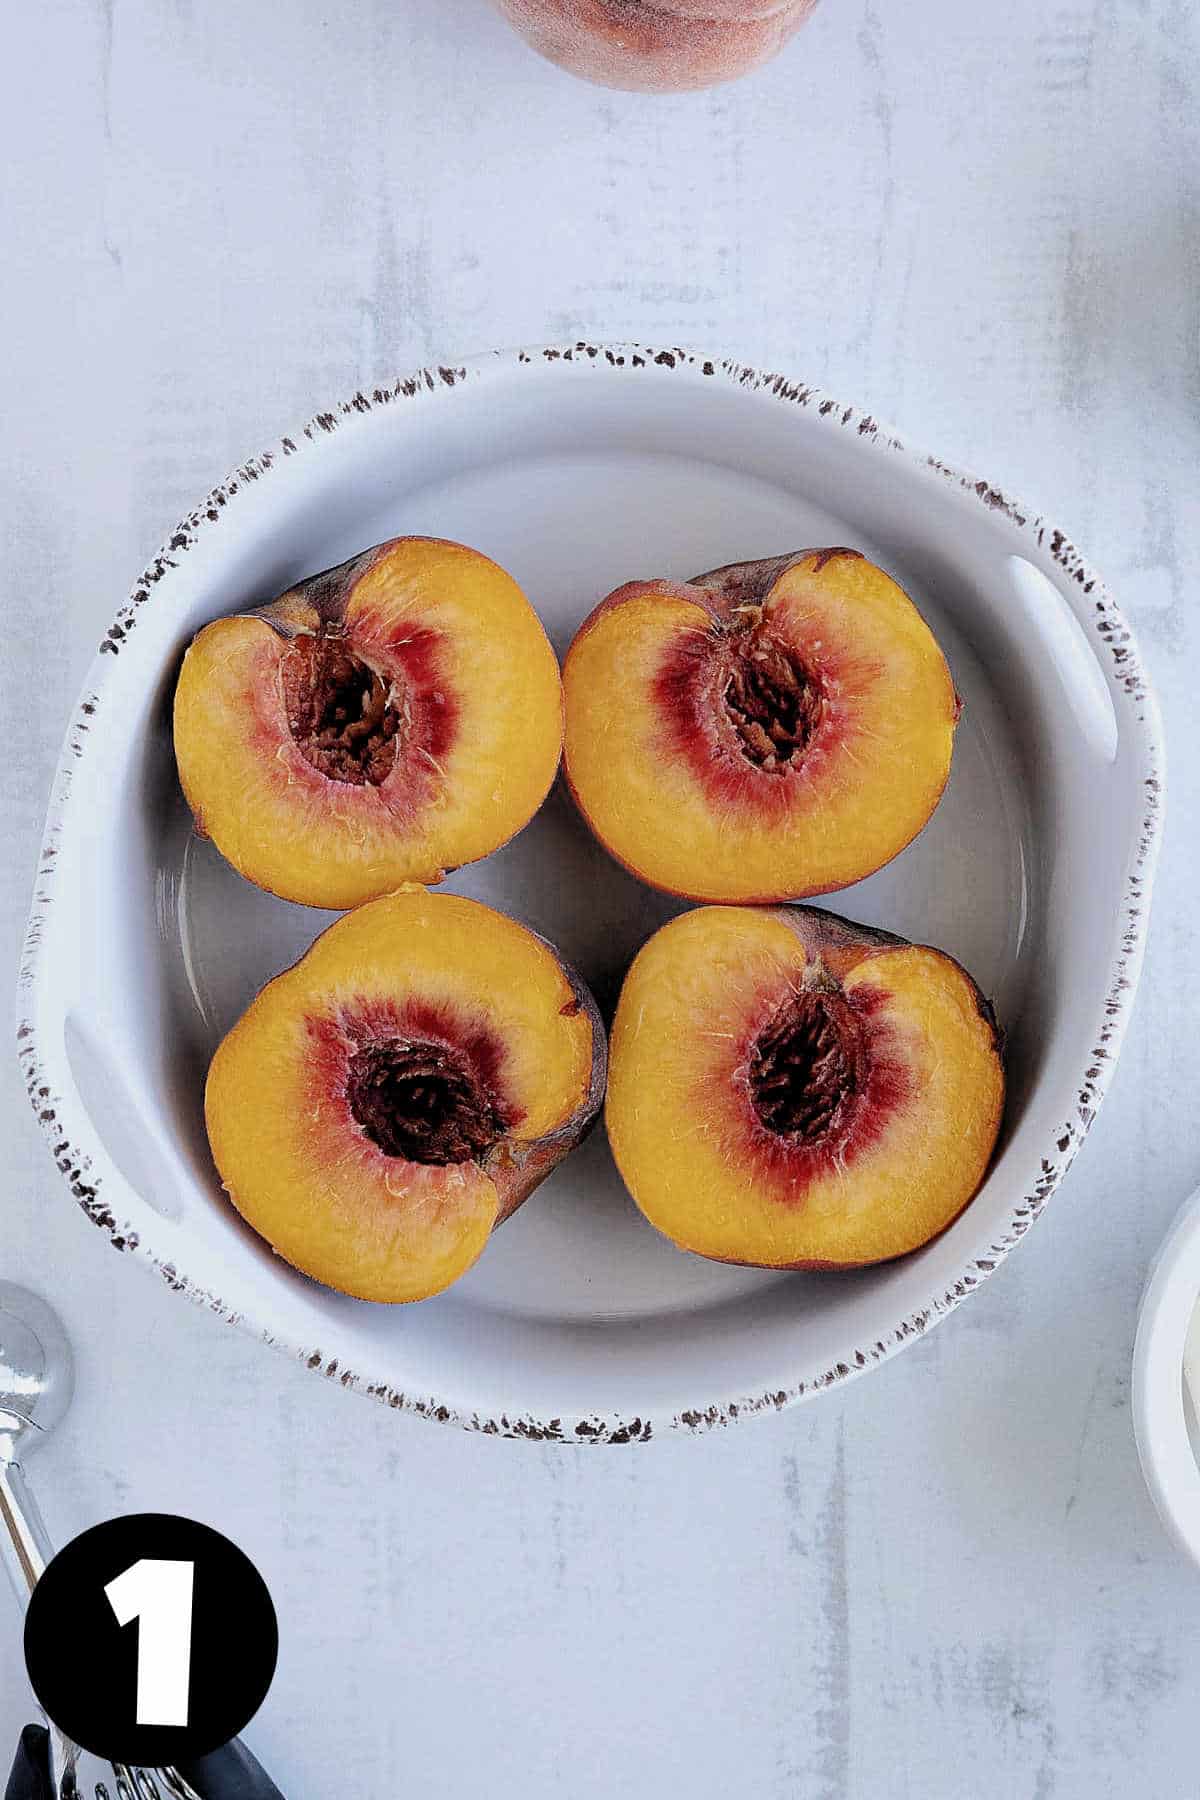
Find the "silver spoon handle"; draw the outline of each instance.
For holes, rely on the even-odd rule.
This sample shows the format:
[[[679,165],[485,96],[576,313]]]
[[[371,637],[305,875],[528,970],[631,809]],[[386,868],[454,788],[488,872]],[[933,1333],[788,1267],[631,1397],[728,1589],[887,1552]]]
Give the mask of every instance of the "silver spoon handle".
[[[53,1548],[35,1500],[18,1463],[9,1460],[0,1462],[0,1551],[8,1571],[23,1614],[33,1590],[53,1555]],[[78,1748],[49,1721],[49,1762],[54,1795],[71,1795],[75,1790],[74,1773],[79,1756]]]
[[[35,1501],[19,1465],[14,1462],[1,1462],[0,1470],[0,1553],[8,1570],[22,1611],[53,1554],[52,1546]]]

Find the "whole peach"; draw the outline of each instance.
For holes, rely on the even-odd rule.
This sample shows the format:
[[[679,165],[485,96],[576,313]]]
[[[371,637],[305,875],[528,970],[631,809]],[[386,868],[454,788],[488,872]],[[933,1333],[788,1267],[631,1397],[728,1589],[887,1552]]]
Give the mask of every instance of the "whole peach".
[[[496,0],[502,13],[539,53],[578,76],[601,85],[648,92],[664,92],[703,88],[739,77],[773,57],[810,15],[817,0],[635,0]]]
[[[656,0],[659,10],[687,19],[743,22],[762,19],[789,9],[793,0]]]

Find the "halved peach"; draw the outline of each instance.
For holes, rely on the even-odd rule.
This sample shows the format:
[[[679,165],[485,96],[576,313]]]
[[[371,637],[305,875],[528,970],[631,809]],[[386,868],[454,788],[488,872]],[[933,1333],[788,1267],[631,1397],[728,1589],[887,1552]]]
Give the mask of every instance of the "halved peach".
[[[516,582],[491,560],[461,544],[408,536],[390,541],[306,581],[256,613],[220,618],[200,632],[185,655],[175,700],[174,735],[180,778],[198,826],[245,877],[284,898],[322,907],[347,908],[410,881],[436,885],[446,871],[489,854],[528,823],[552,784],[561,749],[562,705],[558,664],[540,623]]]
[[[510,1216],[583,1136],[602,1103],[606,1064],[605,1034],[589,991],[544,940],[506,916],[472,900],[409,889],[366,904],[329,926],[297,964],[268,983],[217,1048],[206,1084],[206,1121],[212,1152],[226,1190],[240,1213],[289,1263],[328,1286],[368,1300],[394,1302],[418,1300],[446,1288],[476,1261],[494,1227]]]
[[[960,706],[945,659],[918,610],[890,577],[854,550],[828,549],[717,570],[690,583],[636,582],[619,588],[595,609],[577,632],[564,664],[566,774],[577,803],[595,834],[617,859],[650,884],[690,898],[725,902],[782,900],[829,892],[866,877],[901,851],[927,822],[946,784]]]
[[[613,1026],[606,1120],[611,1147],[628,1189],[649,1221],[679,1246],[716,1260],[772,1268],[816,1268],[871,1264],[905,1255],[944,1230],[969,1202],[985,1176],[1000,1126],[1004,1097],[1001,1039],[992,1010],[963,968],[944,954],[807,907],[767,909],[722,907],[695,909],[669,922],[643,947],[626,977]]]

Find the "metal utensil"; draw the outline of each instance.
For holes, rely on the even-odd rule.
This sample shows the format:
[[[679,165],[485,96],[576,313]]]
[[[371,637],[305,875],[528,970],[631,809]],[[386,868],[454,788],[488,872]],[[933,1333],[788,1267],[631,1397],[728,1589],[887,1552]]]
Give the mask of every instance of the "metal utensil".
[[[24,1474],[24,1463],[66,1413],[73,1392],[73,1359],[62,1322],[47,1302],[23,1287],[0,1280],[0,1550],[23,1608],[52,1556],[52,1546]],[[56,1800],[85,1800],[90,1790],[97,1800],[205,1800],[176,1768],[152,1771],[105,1763],[83,1751],[48,1720],[48,1733],[30,1727],[22,1736],[14,1782],[26,1768],[30,1775],[24,1793],[48,1792]],[[213,1800],[222,1794],[282,1799],[245,1747],[236,1742],[208,1760],[214,1784],[205,1779],[205,1792]]]
[[[0,1283],[0,1524],[4,1526],[0,1544],[19,1602],[23,1608],[52,1556],[52,1546],[24,1476],[23,1463],[54,1428],[68,1409],[73,1391],[73,1359],[62,1324],[48,1304],[24,1288],[5,1282]],[[81,1751],[50,1723],[48,1758],[53,1794],[72,1795],[77,1790],[76,1771]]]
[[[7,1800],[42,1800],[43,1796],[71,1795],[71,1800],[83,1800],[90,1782],[81,1765],[77,1766],[73,1779],[74,1785],[62,1790],[49,1786],[49,1732],[41,1726],[29,1726],[23,1731],[7,1790]],[[110,1777],[95,1777],[94,1800],[198,1800],[194,1790],[172,1770],[160,1770],[155,1774],[143,1769],[132,1770],[123,1765],[113,1765]]]

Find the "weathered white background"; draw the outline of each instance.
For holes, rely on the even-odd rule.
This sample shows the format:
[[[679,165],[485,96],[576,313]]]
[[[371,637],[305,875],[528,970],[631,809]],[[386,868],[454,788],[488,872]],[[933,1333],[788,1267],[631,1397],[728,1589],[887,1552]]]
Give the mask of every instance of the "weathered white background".
[[[77,1409],[40,1469],[49,1524],[60,1538],[122,1508],[199,1514],[242,1541],[270,1578],[285,1645],[275,1690],[248,1736],[292,1796],[760,1797],[766,1800],[1193,1800],[1200,1788],[1200,1583],[1161,1534],[1137,1472],[1127,1404],[1131,1333],[1147,1259],[1200,1171],[1194,1026],[1200,1003],[1200,757],[1197,752],[1200,393],[1200,12],[1187,0],[829,1],[777,66],[731,90],[659,102],[589,90],[535,60],[477,0],[43,0],[8,10],[0,133],[0,539],[3,549],[3,963],[15,968],[46,790],[67,710],[102,627],[161,536],[229,466],[334,399],[434,357],[585,333],[698,344],[793,372],[894,420],[906,435],[1032,498],[1085,546],[1132,610],[1165,704],[1173,758],[1167,846],[1142,997],[1115,1089],[1063,1192],[1011,1263],[937,1334],[864,1381],[796,1413],[724,1435],[628,1450],[576,1451],[479,1440],[393,1416],[333,1389],[186,1305],[107,1248],[62,1190],[5,1062],[3,1271],[51,1290],[69,1316],[82,1361]],[[0,1606],[0,1757],[30,1709],[15,1635]]]

